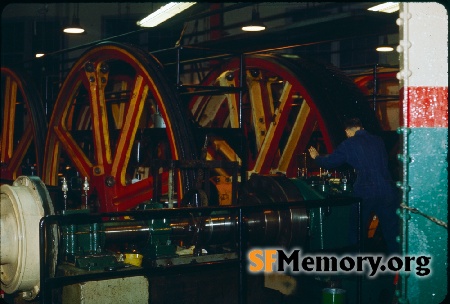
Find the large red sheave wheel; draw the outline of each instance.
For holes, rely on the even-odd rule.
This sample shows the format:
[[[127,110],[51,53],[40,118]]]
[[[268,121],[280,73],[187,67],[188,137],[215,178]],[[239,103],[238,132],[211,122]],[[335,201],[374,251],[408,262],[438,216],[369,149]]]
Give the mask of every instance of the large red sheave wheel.
[[[43,179],[46,184],[57,185],[67,169],[75,170],[81,178],[88,178],[90,195],[95,195],[100,212],[120,211],[127,210],[153,197],[153,180],[150,168],[152,159],[195,159],[195,152],[192,137],[184,115],[180,108],[177,95],[164,74],[162,67],[156,59],[138,48],[112,43],[104,43],[96,46],[86,51],[75,63],[63,83],[52,113],[47,137]],[[177,200],[181,199],[184,193],[192,187],[192,173],[177,172],[175,177]],[[167,191],[167,171],[161,172],[163,181],[162,194]]]

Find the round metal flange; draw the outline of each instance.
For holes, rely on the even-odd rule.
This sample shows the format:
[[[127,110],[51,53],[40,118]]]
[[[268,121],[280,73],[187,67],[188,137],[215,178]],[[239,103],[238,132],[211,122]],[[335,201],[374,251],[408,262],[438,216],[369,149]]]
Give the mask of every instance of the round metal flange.
[[[1,228],[1,246],[0,250],[1,264],[1,288],[7,293],[12,293],[16,291],[23,291],[23,298],[30,300],[34,299],[37,295],[40,289],[40,268],[39,245],[39,223],[42,217],[48,214],[54,214],[53,206],[49,194],[41,180],[37,177],[29,177],[21,176],[15,180],[12,186],[5,184],[1,186],[1,199],[0,203],[1,211],[0,224]],[[46,249],[50,274],[53,275],[56,267],[56,261],[58,244],[56,228],[50,228],[47,232],[49,236]]]

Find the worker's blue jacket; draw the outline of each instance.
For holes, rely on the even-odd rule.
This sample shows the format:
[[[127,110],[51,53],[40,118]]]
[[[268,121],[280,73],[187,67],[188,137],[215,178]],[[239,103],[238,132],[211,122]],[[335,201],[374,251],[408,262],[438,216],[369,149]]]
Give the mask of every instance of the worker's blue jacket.
[[[383,201],[391,201],[395,195],[396,190],[388,169],[388,159],[386,149],[384,143],[380,137],[371,134],[363,129],[356,131],[354,136],[347,139],[338,146],[332,154],[325,156],[319,156],[315,158],[316,163],[321,167],[327,169],[331,169],[347,163],[355,169],[357,176],[356,180],[353,186],[353,195],[364,199],[377,197],[384,198]]]

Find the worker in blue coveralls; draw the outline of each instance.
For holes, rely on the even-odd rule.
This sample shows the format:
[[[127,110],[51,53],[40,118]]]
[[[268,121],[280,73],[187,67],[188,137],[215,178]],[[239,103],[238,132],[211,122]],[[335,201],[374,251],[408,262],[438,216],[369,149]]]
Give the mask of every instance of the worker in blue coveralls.
[[[357,177],[353,186],[353,196],[362,198],[361,211],[363,227],[363,235],[367,235],[369,221],[373,211],[378,217],[380,226],[387,249],[387,254],[394,254],[399,253],[399,246],[395,238],[399,233],[399,219],[395,211],[399,206],[399,198],[397,190],[390,175],[388,167],[388,157],[384,143],[380,137],[371,134],[364,129],[360,119],[356,118],[352,118],[344,121],[345,132],[348,138],[337,147],[333,153],[326,156],[320,156],[317,150],[313,147],[308,148],[311,157],[316,163],[320,167],[327,169],[335,168],[346,163],[353,167],[356,171]],[[354,245],[357,243],[357,205],[352,206],[352,215],[350,218],[350,243]]]

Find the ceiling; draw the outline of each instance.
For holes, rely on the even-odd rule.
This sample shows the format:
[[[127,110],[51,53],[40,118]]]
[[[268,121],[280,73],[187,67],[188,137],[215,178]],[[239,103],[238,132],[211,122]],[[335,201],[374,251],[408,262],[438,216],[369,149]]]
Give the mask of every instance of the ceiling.
[[[398,31],[398,27],[395,23],[395,16],[389,15],[381,15],[376,13],[362,12],[348,12],[332,15],[334,16],[301,22],[288,26],[274,29],[270,29],[250,35],[244,33],[228,37],[224,37],[219,40],[209,41],[198,45],[236,51],[252,52],[298,45],[298,46],[333,41],[358,38],[369,36],[375,36],[392,34]]]
[[[84,47],[103,41],[111,40],[120,42],[127,41],[127,37],[135,36],[147,33],[150,38],[142,39],[135,39],[132,43],[142,42],[141,46],[150,52],[175,46],[175,42],[180,38],[180,32],[183,39],[182,44],[198,47],[216,49],[233,52],[241,52],[250,53],[291,48],[298,50],[304,47],[347,40],[357,41],[370,37],[380,37],[393,34],[398,36],[398,27],[395,23],[399,13],[388,14],[368,11],[367,8],[379,3],[377,2],[255,2],[219,3],[199,2],[186,11],[151,29],[143,29],[136,26],[136,14],[127,20],[118,18],[115,31],[105,31],[105,24],[99,22],[97,32],[101,33],[94,39],[84,41],[77,46],[67,44],[68,40],[74,41],[78,38],[71,38],[63,37],[61,42],[57,43],[52,52],[59,53]],[[261,21],[267,25],[267,29],[262,32],[247,33],[240,30],[241,26],[250,18],[249,12],[256,8],[259,12]],[[89,10],[111,18],[111,13],[103,10],[102,4],[90,3],[82,4]],[[204,27],[199,29],[193,29],[193,24],[204,19]],[[66,11],[61,10],[59,18],[66,18],[71,14]],[[149,13],[145,10],[141,10],[139,16],[144,17]],[[271,12],[274,5],[279,6],[277,12]],[[9,17],[6,9],[1,20]],[[219,25],[213,28],[212,23],[214,19]],[[9,45],[2,43],[2,54],[5,48]],[[215,36],[209,34],[213,31],[217,32]],[[201,39],[191,39],[195,37],[204,37]],[[61,36],[56,29],[56,36]],[[87,14],[85,8],[82,14]],[[54,30],[47,27],[47,31]],[[186,32],[182,31],[185,25]],[[155,5],[155,10],[160,6]],[[234,19],[227,16],[234,16]],[[371,47],[370,52],[374,53]]]
[[[251,52],[282,47],[342,40],[370,36],[376,36],[394,34],[398,33],[398,27],[396,21],[398,14],[391,14],[368,11],[367,8],[374,6],[377,2],[324,2],[320,3],[301,3],[294,9],[288,9],[282,14],[265,17],[261,15],[261,22],[270,22],[276,19],[286,20],[286,25],[274,27],[268,27],[265,31],[252,33],[241,32],[233,35],[226,35],[228,29],[234,26],[239,28],[246,22],[238,22],[223,29],[224,34],[218,39],[198,43],[198,46],[211,47],[224,50]],[[255,3],[243,3],[212,12],[209,5],[199,5],[194,12],[188,12],[175,17],[164,25],[168,27],[205,16],[213,16],[219,12],[237,12],[244,7]],[[263,11],[265,3],[261,2],[259,6],[259,11]]]

